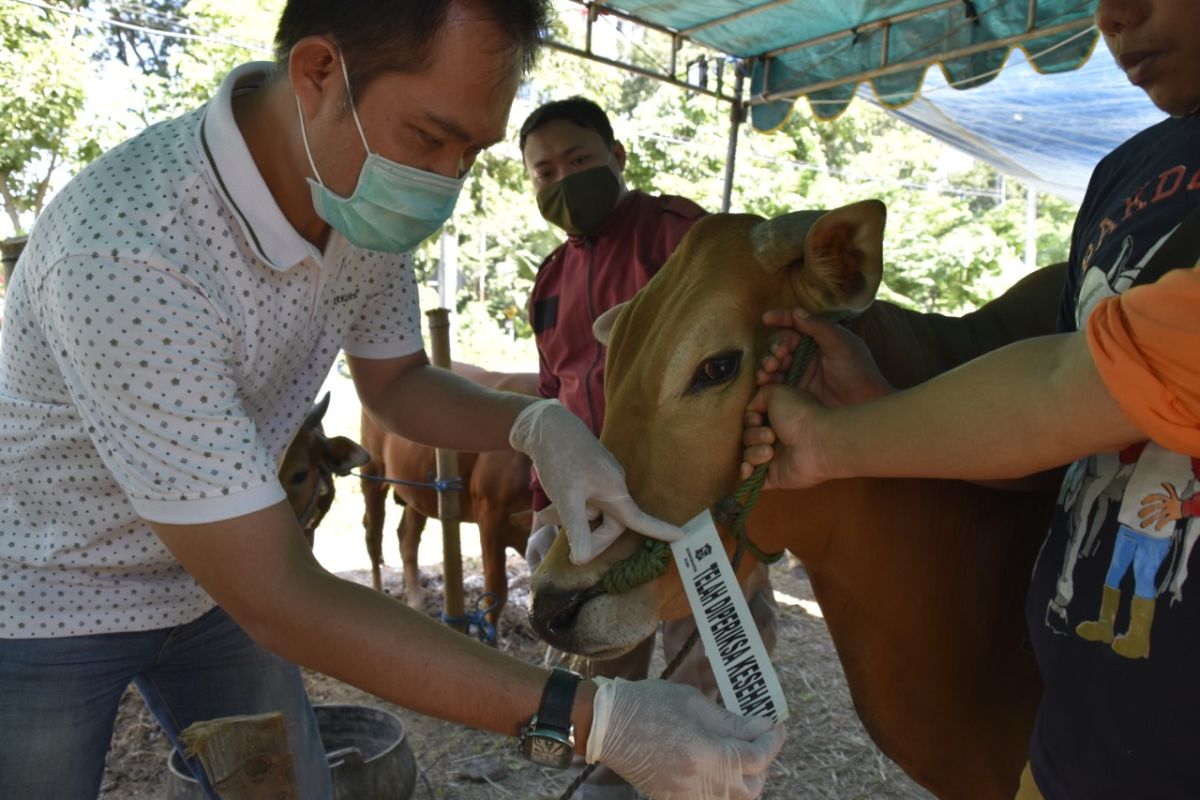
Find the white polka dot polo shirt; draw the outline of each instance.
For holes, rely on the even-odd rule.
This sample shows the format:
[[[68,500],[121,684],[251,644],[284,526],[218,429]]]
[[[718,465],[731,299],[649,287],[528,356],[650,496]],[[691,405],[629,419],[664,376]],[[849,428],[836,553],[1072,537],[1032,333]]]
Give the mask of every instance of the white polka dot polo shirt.
[[[159,628],[191,621],[214,604],[165,549],[144,520],[188,525],[222,520],[261,510],[284,498],[274,467],[307,412],[339,349],[364,358],[400,357],[423,349],[417,293],[410,258],[359,250],[334,233],[324,254],[298,235],[277,207],[251,158],[231,113],[233,94],[267,81],[271,64],[245,64],[230,74],[207,107],[149,129],[97,159],[58,194],[38,219],[10,287],[0,348],[0,638],[36,638]]]

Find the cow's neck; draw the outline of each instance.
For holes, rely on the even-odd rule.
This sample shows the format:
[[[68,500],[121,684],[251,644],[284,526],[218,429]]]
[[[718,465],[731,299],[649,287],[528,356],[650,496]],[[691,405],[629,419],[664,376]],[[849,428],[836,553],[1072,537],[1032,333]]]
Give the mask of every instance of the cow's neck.
[[[1036,692],[1024,697],[1011,710],[995,709],[985,695],[976,707],[958,709],[950,699],[965,676],[1025,674],[1036,688],[1034,664],[1019,648],[1024,636],[1023,597],[1041,528],[1029,520],[1046,519],[1053,494],[1005,496],[999,504],[993,490],[954,481],[856,479],[829,483],[809,490],[764,492],[750,518],[749,529],[763,547],[786,547],[803,562],[843,666],[856,708],[875,742],[912,775],[942,796],[968,796],[959,791],[926,783],[921,770],[929,765],[921,741],[948,748],[955,743],[937,739],[949,732],[965,730],[972,716],[1012,721],[1004,736],[1007,744],[996,756],[1001,771],[1013,767],[1005,761],[1027,738]],[[977,619],[965,610],[988,610]]]

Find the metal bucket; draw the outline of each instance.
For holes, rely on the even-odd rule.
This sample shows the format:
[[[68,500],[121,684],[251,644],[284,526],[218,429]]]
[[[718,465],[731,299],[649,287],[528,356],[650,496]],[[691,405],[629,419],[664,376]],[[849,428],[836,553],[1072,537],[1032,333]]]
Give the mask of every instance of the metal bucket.
[[[407,741],[402,720],[389,712],[365,706],[349,705],[314,705],[323,744],[327,751],[333,779],[335,800],[408,800],[413,794],[417,772],[415,759]],[[206,800],[198,783],[191,775],[178,752],[173,750],[168,760],[168,779],[166,800]]]

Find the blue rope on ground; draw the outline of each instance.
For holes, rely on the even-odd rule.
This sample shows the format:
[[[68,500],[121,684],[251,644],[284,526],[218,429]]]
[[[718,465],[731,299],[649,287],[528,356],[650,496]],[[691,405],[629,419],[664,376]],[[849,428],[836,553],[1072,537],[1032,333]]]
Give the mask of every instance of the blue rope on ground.
[[[469,636],[475,628],[477,638],[484,643],[495,646],[497,641],[497,634],[495,626],[487,620],[487,615],[495,610],[498,605],[498,599],[494,593],[488,592],[481,595],[476,602],[476,610],[460,616],[451,616],[442,611],[441,616],[442,622],[449,625],[464,625]],[[488,601],[487,605],[483,604]]]

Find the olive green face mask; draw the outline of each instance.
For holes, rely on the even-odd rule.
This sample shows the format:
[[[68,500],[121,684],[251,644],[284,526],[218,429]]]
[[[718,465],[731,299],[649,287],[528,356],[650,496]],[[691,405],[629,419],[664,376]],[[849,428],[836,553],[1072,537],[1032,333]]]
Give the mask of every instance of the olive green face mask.
[[[606,219],[616,206],[622,187],[620,178],[609,163],[569,175],[558,182],[540,191],[537,196],[539,210],[545,219],[572,235],[586,235],[592,232]]]

